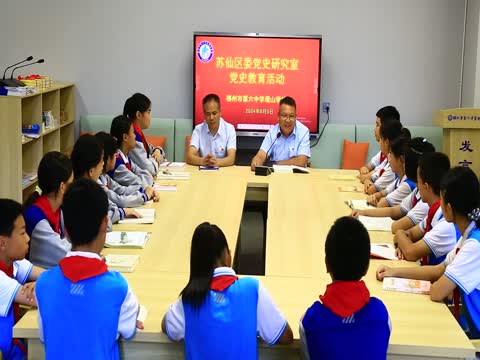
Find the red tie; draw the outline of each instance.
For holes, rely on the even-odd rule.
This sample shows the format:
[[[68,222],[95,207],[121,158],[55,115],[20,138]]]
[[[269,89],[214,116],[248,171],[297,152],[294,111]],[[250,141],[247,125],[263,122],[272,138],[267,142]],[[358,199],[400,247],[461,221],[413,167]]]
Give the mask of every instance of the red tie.
[[[125,166],[126,166],[128,170],[132,171],[132,168],[130,162],[125,162]]]
[[[134,122],[132,122],[133,127],[135,132],[141,139],[146,152],[147,152],[147,156],[149,155],[149,151],[148,144],[144,135],[142,131],[138,125]]]
[[[211,289],[215,291],[221,292],[228,288],[231,285],[238,279],[238,277],[233,275],[224,275],[222,276],[218,276],[213,278],[211,282]]]
[[[382,153],[381,152],[380,159],[380,163],[382,163],[387,157],[387,155]]]

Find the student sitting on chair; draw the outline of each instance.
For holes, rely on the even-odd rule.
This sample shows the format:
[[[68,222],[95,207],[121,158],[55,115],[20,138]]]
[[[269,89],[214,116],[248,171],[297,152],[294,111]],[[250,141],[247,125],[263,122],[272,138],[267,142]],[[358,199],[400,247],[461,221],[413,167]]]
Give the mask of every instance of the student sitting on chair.
[[[202,99],[203,112],[205,117],[205,121],[195,127],[191,139],[187,155],[187,163],[192,165],[205,166],[229,166],[234,165],[236,152],[236,134],[234,126],[226,122],[221,116],[220,98],[215,94],[208,94]]]
[[[379,171],[380,167],[387,158],[387,154],[383,154],[381,150],[377,154],[372,157],[369,163],[363,166],[359,169],[359,173],[358,177],[362,183],[367,179],[370,179],[374,172]],[[376,119],[374,131],[375,140],[378,142],[380,141],[380,136],[379,131],[383,120],[387,118],[392,118],[396,119],[400,122],[400,115],[397,109],[393,106],[385,106],[378,110],[376,114]]]
[[[288,344],[293,341],[292,330],[267,291],[257,280],[251,277],[238,278],[231,267],[232,259],[225,236],[217,226],[202,222],[195,230],[192,241],[190,263],[190,278],[179,299],[171,305],[162,322],[162,330],[173,341],[185,340],[185,359],[258,359],[257,332],[270,346],[277,343]]]
[[[377,279],[381,281],[386,277],[399,277],[413,279],[426,280],[432,282],[430,293],[430,300],[442,302],[453,292],[456,304],[461,297],[465,311],[465,321],[460,321],[470,338],[480,338],[480,278],[477,273],[480,266],[480,187],[478,179],[474,172],[469,168],[461,167],[456,167],[448,171],[440,186],[442,214],[447,222],[454,223],[458,228],[462,236],[459,242],[448,254],[444,262],[430,266],[402,268],[391,268],[381,264],[377,271]]]
[[[380,138],[380,146],[382,153],[386,154],[390,153],[391,143],[400,136],[410,139],[410,133],[408,129],[402,127],[402,124],[397,120],[393,118],[388,118],[383,120],[379,130]],[[370,195],[383,190],[390,184],[395,181],[395,175],[391,167],[387,157],[379,167],[379,170],[374,172],[370,179],[365,180],[364,185],[364,192]]]
[[[405,153],[408,148],[408,138],[401,136],[392,141],[388,155],[388,161],[395,176],[395,180],[391,183],[383,190],[368,196],[367,201],[369,204],[379,207],[377,208],[385,207],[389,207],[400,204],[402,200],[408,196],[416,187],[416,183],[408,179],[405,173]]]
[[[352,359],[359,358],[372,360],[379,359],[385,359],[388,346],[391,329],[388,312],[381,300],[370,296],[369,290],[361,279],[368,272],[370,255],[370,241],[368,232],[358,220],[350,217],[343,217],[336,220],[329,232],[325,244],[325,265],[333,281],[327,287],[325,293],[306,312],[300,322],[300,334],[307,359]],[[348,347],[344,344],[348,340]]]
[[[61,208],[64,194],[68,186],[73,180],[72,164],[69,158],[60,152],[54,151],[45,154],[38,167],[38,182],[42,195],[36,191],[30,196],[25,205],[26,209],[24,216],[26,224],[27,232],[31,239],[30,246],[29,260],[34,264],[43,268],[50,268],[56,266],[59,262],[71,248],[70,242],[66,239],[64,230],[63,215]]]
[[[123,113],[132,123],[134,130],[136,145],[130,152],[129,155],[136,164],[142,169],[147,170],[154,178],[158,172],[159,165],[166,160],[166,155],[162,147],[158,146],[155,147],[147,141],[142,131],[150,128],[151,118],[151,100],[146,96],[140,93],[136,93],[126,100]]]
[[[112,122],[110,134],[116,139],[118,147],[114,169],[109,172],[108,175],[121,185],[125,186],[134,185],[139,185],[145,188],[152,185],[156,174],[152,176],[149,171],[141,168],[129,157],[131,150],[135,149],[136,144],[133,124],[128,119],[125,115],[121,115],[114,118]]]
[[[35,281],[44,270],[31,264],[25,257],[28,250],[29,237],[26,231],[26,227],[22,212],[22,205],[10,199],[0,199],[0,313],[0,352],[5,360],[16,360],[27,359],[26,348],[19,339],[12,339],[13,328],[15,323],[20,319],[20,310],[19,305],[36,306],[35,293]]]
[[[360,215],[374,217],[390,217],[395,220],[392,225],[392,233],[394,234],[400,229],[407,230],[419,223],[424,219],[428,211],[428,205],[422,201],[417,187],[407,197],[402,200],[400,204],[391,207],[375,208],[377,209],[355,210],[352,212],[352,216],[357,217]],[[435,151],[434,146],[423,138],[416,137],[408,142],[408,148],[405,153],[405,173],[408,179],[416,183],[417,181],[417,170],[419,157],[424,154]]]
[[[111,135],[104,132],[100,132],[95,135],[103,149],[103,157],[104,163],[103,172],[99,178],[99,182],[104,190],[105,190],[110,201],[111,201],[121,208],[131,208],[140,206],[145,204],[148,200],[152,200],[156,202],[159,200],[159,193],[151,186],[149,186],[144,189],[139,185],[134,185],[124,186],[119,184],[108,175],[108,172],[114,169],[116,161],[116,155],[117,145],[114,138]]]
[[[86,178],[98,183],[101,185],[99,178],[103,171],[104,166],[103,153],[99,140],[95,136],[88,134],[80,136],[80,137],[75,144],[71,156],[74,174],[75,179]],[[108,231],[111,231],[112,225],[125,218],[126,217],[141,217],[141,215],[133,209],[129,208],[123,208],[118,206],[113,202],[108,199],[108,216],[109,220],[108,227]]]
[[[280,100],[279,104],[278,119],[279,123],[270,129],[266,135],[258,152],[251,161],[251,170],[254,171],[256,166],[264,165],[269,160],[280,165],[295,165],[305,167],[311,155],[310,148],[310,134],[308,128],[300,122],[296,120],[297,109],[295,100],[288,96]]]
[[[108,270],[106,263],[99,257],[105,242],[108,223],[108,197],[97,183],[85,178],[81,178],[74,181],[65,194],[63,208],[67,236],[72,244],[72,250],[56,267],[45,272],[39,277],[36,287],[36,295],[39,311],[38,320],[40,341],[44,343],[46,359],[119,359],[118,336],[129,339],[134,336],[137,328],[143,328],[143,324],[137,321],[139,306],[136,298],[125,279],[120,273]]]
[[[428,264],[433,265],[442,262],[447,254],[454,248],[458,238],[455,225],[446,221],[440,205],[440,185],[443,178],[450,168],[450,162],[447,155],[437,152],[425,154],[420,158],[417,173],[418,184],[417,185],[423,202],[428,204],[429,208],[427,216],[421,223],[406,231],[400,229],[395,233],[393,241],[397,249],[397,256],[401,259],[413,261],[428,257]]]

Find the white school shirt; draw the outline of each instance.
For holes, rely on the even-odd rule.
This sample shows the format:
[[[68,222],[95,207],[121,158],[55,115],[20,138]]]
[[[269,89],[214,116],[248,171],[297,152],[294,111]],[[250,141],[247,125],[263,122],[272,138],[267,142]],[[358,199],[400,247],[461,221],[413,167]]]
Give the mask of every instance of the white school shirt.
[[[424,234],[423,239],[432,252],[435,257],[438,258],[449,253],[455,246],[457,242],[456,230],[454,224],[446,221],[440,206],[435,213],[432,220],[430,231]],[[424,232],[427,224],[427,218],[425,218],[419,225],[422,231]]]
[[[400,209],[412,222],[415,225],[421,222],[427,216],[429,207],[428,204],[424,203],[421,199],[420,193],[417,188],[411,192],[400,204]]]
[[[280,311],[270,295],[264,287],[259,282],[258,289],[257,316],[257,331],[262,339],[269,344],[274,343],[286,326],[286,319]],[[165,325],[167,334],[170,339],[174,341],[179,341],[185,338],[185,316],[181,296],[177,301],[170,306],[165,318]],[[214,270],[213,277],[228,275],[236,275],[233,269],[228,267],[219,267]]]
[[[400,204],[402,200],[406,198],[416,187],[415,184],[407,179],[406,174],[400,179],[398,176],[395,181],[390,184],[385,190],[387,194],[386,200],[390,207]]]
[[[13,272],[13,278],[11,278],[2,271],[0,271],[0,317],[6,317],[14,301],[16,295],[21,286],[25,284],[32,270],[33,265],[29,260],[24,259],[22,260],[13,262],[14,269]]]
[[[474,238],[470,238],[470,234],[476,227],[476,223],[472,221],[459,241],[456,247],[449,252],[444,262],[446,269],[444,274],[458,286],[459,286],[464,293],[468,295],[475,290],[480,291],[480,276],[477,275],[480,268],[480,241]]]

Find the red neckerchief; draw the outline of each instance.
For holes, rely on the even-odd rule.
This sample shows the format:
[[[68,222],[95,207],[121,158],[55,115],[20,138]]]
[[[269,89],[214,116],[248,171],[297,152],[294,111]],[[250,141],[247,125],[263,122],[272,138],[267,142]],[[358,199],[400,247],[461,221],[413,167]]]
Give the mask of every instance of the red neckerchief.
[[[13,262],[8,268],[1,260],[0,262],[0,271],[4,272],[7,276],[13,279],[14,279],[14,267]],[[13,304],[14,314],[14,322],[16,323],[20,318],[20,308],[18,303],[14,302]]]
[[[382,153],[380,155],[380,165],[387,157],[387,155]]]
[[[103,261],[99,259],[95,258],[91,258],[82,256],[70,256],[62,259],[59,263],[61,269],[64,276],[71,281],[75,283],[84,280],[106,273],[108,270],[107,264]]]
[[[212,278],[211,285],[210,284],[211,290],[212,290],[221,292],[228,288],[231,285],[238,279],[238,277],[233,275],[221,275],[223,276],[219,276]]]
[[[144,135],[142,131],[136,122],[132,121],[132,122],[134,129],[135,132],[141,139],[146,152],[147,152],[147,157],[149,154],[149,149],[148,144]]]
[[[431,224],[434,216],[440,206],[440,200],[439,200],[430,207],[428,213],[426,220],[425,234],[430,231],[432,226]],[[428,263],[428,256],[426,256],[422,258],[422,265],[427,265]]]
[[[38,207],[44,214],[56,233],[60,234],[60,217],[61,211],[60,213],[60,208],[54,213],[52,208],[46,196],[43,195],[39,197],[39,198],[33,205]]]
[[[370,301],[370,294],[368,289],[363,281],[337,281],[328,285],[324,295],[320,295],[319,297],[322,303],[335,314],[343,318],[350,316],[361,309],[366,304]]]
[[[128,170],[132,171],[132,169],[128,156],[125,155],[125,158],[127,158],[127,163],[124,159],[119,153],[115,153],[116,157],[121,159],[121,160],[127,168]]]
[[[418,202],[419,200],[417,197],[418,191],[417,194],[414,195],[412,201],[412,210]]]

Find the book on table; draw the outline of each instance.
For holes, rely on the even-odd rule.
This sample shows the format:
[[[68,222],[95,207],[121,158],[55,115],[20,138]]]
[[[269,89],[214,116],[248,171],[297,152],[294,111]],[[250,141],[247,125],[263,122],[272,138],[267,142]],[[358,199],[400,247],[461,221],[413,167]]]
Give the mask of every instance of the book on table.
[[[383,281],[383,287],[382,285],[383,290],[403,292],[419,294],[429,294],[431,285],[430,281],[410,279],[391,277],[385,277]]]
[[[124,218],[117,223],[122,224],[152,224],[154,223],[155,215],[155,209],[135,209],[138,213],[142,215],[142,217],[140,218]]]
[[[140,259],[139,255],[110,254],[105,257],[107,266],[111,270],[120,272],[125,273],[130,273],[134,271]]]
[[[311,172],[307,168],[294,165],[278,165],[274,164],[273,167],[273,172],[276,173],[284,174],[289,173],[309,173]]]
[[[395,249],[393,245],[392,244],[384,243],[371,243],[371,248],[370,253],[371,257],[380,259],[391,260],[398,260],[398,259],[395,254]]]
[[[371,217],[359,215],[358,220],[365,226],[367,230],[372,231],[386,231],[390,232],[393,221],[390,217]]]
[[[148,241],[150,233],[146,232],[124,231],[111,231],[113,232],[108,232],[106,236],[105,247],[118,248],[132,248],[143,249]]]
[[[191,176],[191,172],[187,172],[164,170],[162,170],[158,172],[157,176],[157,180],[189,180]]]
[[[374,209],[375,207],[369,204],[368,204],[366,200],[360,200],[354,199],[349,201],[348,202],[349,206],[354,210],[361,210]]]

